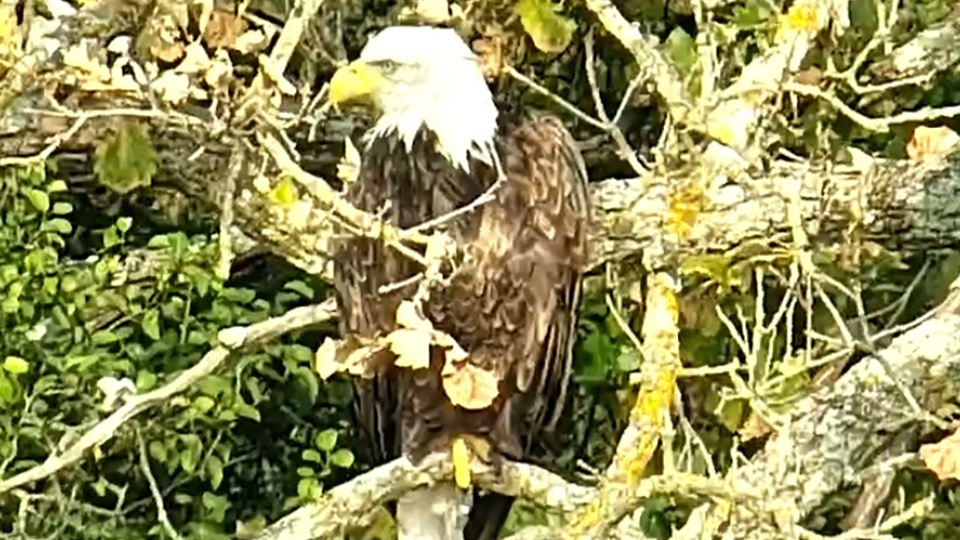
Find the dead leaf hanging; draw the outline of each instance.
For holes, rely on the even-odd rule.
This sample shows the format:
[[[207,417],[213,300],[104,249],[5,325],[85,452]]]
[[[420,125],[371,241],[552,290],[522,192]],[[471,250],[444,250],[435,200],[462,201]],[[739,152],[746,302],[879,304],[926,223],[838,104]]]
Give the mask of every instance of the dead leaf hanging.
[[[484,369],[467,362],[447,362],[442,372],[444,392],[453,404],[467,409],[476,410],[488,407],[492,404],[499,392],[498,384],[500,380],[493,371]]]

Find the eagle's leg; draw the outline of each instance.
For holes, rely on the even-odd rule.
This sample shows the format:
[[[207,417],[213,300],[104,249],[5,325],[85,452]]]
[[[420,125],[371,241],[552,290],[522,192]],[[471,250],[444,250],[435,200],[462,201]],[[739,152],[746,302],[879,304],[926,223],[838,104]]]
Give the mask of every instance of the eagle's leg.
[[[442,482],[435,485],[415,490],[400,497],[397,507],[398,540],[464,540],[463,531],[468,519],[472,501],[472,491],[458,489],[453,482]]]

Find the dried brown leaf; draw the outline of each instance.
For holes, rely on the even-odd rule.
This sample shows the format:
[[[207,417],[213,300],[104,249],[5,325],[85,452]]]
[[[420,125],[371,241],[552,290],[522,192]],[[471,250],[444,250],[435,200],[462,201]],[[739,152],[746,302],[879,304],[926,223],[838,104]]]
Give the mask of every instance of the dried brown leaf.
[[[392,355],[379,343],[351,336],[343,340],[326,339],[316,353],[314,367],[324,381],[335,373],[343,372],[362,377],[369,377],[376,373],[383,362],[383,354]]]
[[[422,316],[417,306],[413,301],[405,300],[398,307],[396,314],[396,322],[399,327],[428,331],[434,330],[431,322]]]
[[[960,142],[960,136],[950,128],[944,126],[936,127],[919,126],[915,130],[912,138],[906,148],[908,156],[912,161],[929,162],[935,162],[952,152]]]
[[[315,368],[322,380],[325,380],[342,369],[337,360],[338,341],[327,337],[324,342],[316,352],[315,357]]]
[[[919,456],[930,470],[936,474],[940,480],[953,479],[960,479],[960,430],[936,443],[923,445],[919,448]]]
[[[208,46],[215,48],[233,48],[244,29],[244,23],[242,18],[230,12],[219,10],[215,10],[212,14],[209,22],[206,27],[203,37]]]
[[[408,367],[414,369],[428,368],[430,364],[430,355],[431,335],[430,331],[405,328],[401,328],[392,332],[384,339],[385,343],[397,357],[393,364],[399,367]]]
[[[454,405],[473,410],[483,409],[490,406],[499,394],[499,379],[493,371],[484,369],[467,362],[456,363],[448,362],[443,369],[442,380],[444,391]]]

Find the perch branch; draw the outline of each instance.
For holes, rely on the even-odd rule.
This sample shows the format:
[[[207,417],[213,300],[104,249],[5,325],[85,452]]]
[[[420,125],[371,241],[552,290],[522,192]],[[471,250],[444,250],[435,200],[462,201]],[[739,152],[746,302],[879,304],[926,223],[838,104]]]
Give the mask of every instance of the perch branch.
[[[685,474],[656,476],[640,480],[635,487],[606,490],[570,483],[553,473],[529,464],[509,462],[494,466],[474,460],[471,465],[472,475],[478,487],[494,492],[516,497],[565,513],[583,509],[604,495],[611,498],[603,504],[612,511],[602,517],[608,522],[615,522],[626,512],[633,510],[654,494],[671,494],[697,498],[728,498],[732,500],[753,501],[754,496],[739,492],[725,482]],[[436,453],[428,456],[416,466],[403,457],[380,466],[330,490],[317,501],[306,504],[264,530],[255,540],[291,540],[340,538],[357,525],[358,516],[366,515],[380,505],[397,498],[409,490],[452,479],[453,468],[447,453]],[[563,531],[545,528],[522,532],[521,538],[529,538],[549,532],[554,539],[570,537]]]

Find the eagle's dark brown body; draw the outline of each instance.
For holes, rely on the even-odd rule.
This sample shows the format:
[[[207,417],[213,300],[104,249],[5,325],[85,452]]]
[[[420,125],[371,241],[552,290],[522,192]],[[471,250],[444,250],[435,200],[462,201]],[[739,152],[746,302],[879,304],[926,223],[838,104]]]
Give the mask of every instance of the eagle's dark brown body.
[[[417,460],[430,451],[449,449],[452,435],[471,434],[486,436],[497,453],[519,460],[535,434],[556,417],[565,393],[586,242],[588,214],[585,171],[572,139],[557,118],[538,116],[504,128],[497,144],[505,179],[496,189],[494,200],[443,225],[468,256],[444,287],[433,291],[423,310],[435,327],[454,337],[475,365],[503,374],[497,399],[488,409],[468,410],[451,405],[441,385],[442,350],[433,351],[431,368],[418,370],[391,368],[388,373],[360,383],[358,405],[361,421],[374,442],[375,460],[387,460],[402,453]],[[359,178],[348,191],[350,202],[402,228],[412,227],[469,204],[498,180],[495,167],[474,159],[467,174],[437,152],[435,137],[422,129],[410,152],[398,137],[386,135],[372,142],[363,157]],[[397,283],[422,271],[418,264],[375,240],[349,239],[337,246],[336,287],[346,333],[366,336],[383,335],[394,329],[397,305],[414,294],[416,285],[380,295],[380,287]]]

